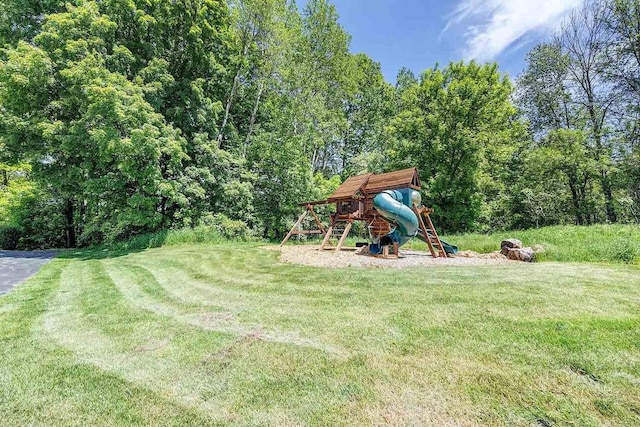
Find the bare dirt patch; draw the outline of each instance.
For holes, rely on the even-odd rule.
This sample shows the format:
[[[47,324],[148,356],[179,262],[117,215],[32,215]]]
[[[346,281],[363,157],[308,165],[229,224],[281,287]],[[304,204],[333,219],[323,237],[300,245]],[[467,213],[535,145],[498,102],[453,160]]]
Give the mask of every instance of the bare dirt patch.
[[[394,258],[386,259],[376,257],[353,250],[343,250],[337,253],[333,250],[326,250],[320,251],[318,245],[292,245],[280,247],[268,247],[268,249],[281,251],[280,260],[287,263],[328,268],[360,267],[375,268],[401,268],[425,266],[431,266],[435,267],[442,266],[458,266],[509,265],[515,261],[507,260],[504,256],[498,257],[487,257],[480,255],[473,257],[466,256],[446,258],[433,258],[428,252],[401,250],[401,259]]]

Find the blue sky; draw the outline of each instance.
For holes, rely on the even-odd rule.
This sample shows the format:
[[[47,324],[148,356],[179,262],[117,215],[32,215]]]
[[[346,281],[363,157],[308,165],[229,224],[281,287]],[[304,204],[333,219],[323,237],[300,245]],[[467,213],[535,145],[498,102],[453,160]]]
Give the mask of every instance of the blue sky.
[[[573,9],[580,6],[583,0],[454,0],[450,1],[426,0],[331,0],[340,15],[340,22],[352,37],[351,50],[355,52],[364,52],[381,64],[386,79],[393,84],[399,68],[405,66],[418,73],[437,64],[445,65],[452,61],[475,59],[482,62],[496,60],[501,70],[515,77],[524,69],[527,52],[537,43],[546,39],[560,24],[563,17]],[[299,5],[303,7],[307,0],[300,0]]]

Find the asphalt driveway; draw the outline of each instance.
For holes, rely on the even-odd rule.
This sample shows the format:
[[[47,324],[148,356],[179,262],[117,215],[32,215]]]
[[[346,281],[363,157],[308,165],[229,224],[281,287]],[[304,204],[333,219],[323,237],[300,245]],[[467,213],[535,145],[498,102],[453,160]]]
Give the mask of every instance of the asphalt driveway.
[[[23,282],[33,275],[38,272],[40,268],[51,260],[55,256],[55,252],[45,251],[32,251],[28,252],[14,251],[8,251],[0,250],[0,296],[6,294],[15,286]]]

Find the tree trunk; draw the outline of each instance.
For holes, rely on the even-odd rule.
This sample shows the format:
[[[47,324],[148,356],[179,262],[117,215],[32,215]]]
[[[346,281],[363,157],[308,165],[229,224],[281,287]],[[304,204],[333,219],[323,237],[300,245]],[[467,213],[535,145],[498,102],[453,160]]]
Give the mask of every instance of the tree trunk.
[[[318,150],[317,148],[314,148],[313,154],[312,156],[311,163],[314,175],[316,172],[316,164],[317,160]]]
[[[610,180],[608,174],[606,170],[602,169],[601,172],[601,184],[605,198],[605,203],[607,218],[610,223],[617,223],[617,215],[614,208],[613,203],[613,199],[611,185]]]
[[[72,199],[67,199],[64,213],[66,222],[66,233],[67,247],[72,248],[76,247],[76,233],[74,221],[74,203]]]
[[[584,225],[584,217],[583,219],[580,197],[574,183],[570,182],[569,184],[572,197],[577,225]]]
[[[605,166],[601,164],[601,156],[603,148],[602,143],[602,129],[593,104],[594,100],[592,94],[588,96],[589,103],[588,108],[590,119],[592,122],[592,129],[596,147],[595,160],[598,162],[600,170],[600,180],[605,200],[605,205],[608,223],[617,223],[617,215],[614,208],[611,184],[608,172]]]
[[[591,225],[594,223],[593,210],[588,208],[587,197],[588,194],[592,194],[592,188],[588,192],[587,186],[590,184],[589,177],[585,175],[580,183],[579,191],[581,207],[581,212],[584,219],[586,225]]]
[[[232,86],[231,91],[227,100],[225,108],[225,114],[223,120],[222,125],[219,130],[217,140],[219,147],[222,141],[224,129],[225,129],[229,120],[231,106],[239,85],[241,72],[242,72],[242,65],[238,65],[238,68],[234,78]],[[245,42],[243,49],[242,57],[240,58],[244,58],[247,56],[249,48],[249,44]]]
[[[86,219],[86,215],[87,207],[88,203],[87,200],[84,200],[79,203],[79,206],[78,217],[76,221],[78,225],[76,228],[75,233],[81,235],[84,231],[84,226]]]
[[[234,78],[230,94],[227,100],[225,109],[225,113],[222,124],[220,128],[217,140],[218,145],[220,145],[222,141],[223,137],[223,132],[227,125],[229,118],[231,105],[239,84],[240,74],[240,70],[239,68]]]
[[[250,140],[250,138],[253,132],[262,94],[264,90],[264,84],[262,81],[259,85],[259,87],[254,106],[253,107],[249,123],[248,131],[245,139],[244,150],[244,157],[246,157],[246,153]]]

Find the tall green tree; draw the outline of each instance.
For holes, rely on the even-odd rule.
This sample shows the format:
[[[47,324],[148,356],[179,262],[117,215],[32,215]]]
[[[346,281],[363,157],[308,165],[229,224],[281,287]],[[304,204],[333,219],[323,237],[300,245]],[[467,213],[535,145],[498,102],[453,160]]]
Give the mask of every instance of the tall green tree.
[[[387,130],[388,141],[387,152],[390,159],[389,168],[418,166],[426,190],[429,203],[436,208],[442,225],[448,231],[459,231],[477,229],[484,205],[488,202],[483,192],[501,192],[500,188],[487,188],[493,177],[499,182],[499,173],[505,169],[523,129],[516,120],[516,110],[510,100],[513,88],[508,79],[500,75],[496,65],[480,65],[472,63],[453,63],[444,69],[431,69],[424,72],[419,81],[403,91],[400,104],[403,108],[391,122]]]
[[[516,102],[523,112],[536,136],[541,137],[548,131],[563,129],[574,129],[583,125],[582,114],[570,91],[569,82],[569,58],[563,52],[561,46],[555,43],[543,43],[530,50],[527,59],[527,67],[517,80]]]
[[[604,24],[610,36],[607,48],[608,62],[604,70],[621,89],[623,94],[631,95],[637,104],[640,99],[640,42],[640,4],[634,0],[607,0],[604,5],[605,12],[604,19]]]
[[[246,150],[256,126],[269,81],[278,68],[277,59],[283,40],[287,40],[285,24],[289,13],[286,0],[238,0],[230,2],[235,35],[234,54],[236,58],[232,67],[234,71],[228,76],[233,79],[227,85],[228,89],[225,95],[225,108],[218,140],[221,144],[240,150],[245,157]]]
[[[64,207],[68,246],[76,246],[77,232],[84,239],[116,238],[168,226],[183,200],[180,190],[186,142],[145,99],[144,88],[133,83],[121,74],[110,71],[107,65],[122,55],[121,47],[114,42],[116,24],[104,15],[100,14],[95,3],[87,2],[81,6],[69,8],[65,13],[50,15],[32,45],[22,42],[6,53],[7,60],[0,62],[0,103],[4,106],[0,115],[0,132],[8,150],[18,159],[31,162],[34,177],[51,188]]]
[[[524,155],[526,161],[522,166],[523,178],[517,181],[515,197],[515,205],[524,204],[531,200],[546,200],[548,207],[545,211],[545,221],[563,222],[567,213],[571,212],[571,216],[576,224],[583,225],[591,222],[596,211],[592,205],[590,213],[587,208],[588,193],[597,179],[597,174],[593,173],[590,156],[588,132],[584,131],[587,121],[587,117],[583,106],[575,100],[571,81],[570,58],[563,50],[562,46],[556,42],[539,44],[528,54],[527,67],[517,81],[518,87],[516,101],[527,119],[534,138],[528,150]],[[563,200],[570,209],[557,207],[551,200]],[[523,217],[518,225],[527,226],[532,223]],[[556,185],[560,181],[564,185]]]
[[[304,127],[308,138],[304,148],[310,157],[314,171],[321,171],[329,174],[340,169],[339,148],[346,134],[347,124],[343,104],[355,87],[351,55],[349,51],[350,37],[338,22],[338,16],[335,6],[326,0],[310,0],[305,5],[302,22],[303,42],[300,53],[300,62],[303,66],[301,78],[307,110]]]
[[[378,149],[384,124],[387,120],[391,93],[390,87],[383,79],[379,66],[364,54],[352,55],[349,51],[349,36],[339,24],[335,7],[325,0],[315,0],[307,3],[301,15],[294,2],[279,6],[270,16],[269,24],[252,24],[248,28],[268,28],[270,35],[257,38],[260,47],[250,59],[258,62],[254,70],[243,79],[238,91],[237,106],[245,106],[245,117],[251,117],[247,127],[245,143],[251,168],[257,176],[256,187],[256,203],[266,234],[273,237],[285,232],[299,211],[297,204],[302,201],[326,196],[314,190],[314,182],[320,172],[327,178],[334,174],[348,175],[361,172],[367,165],[366,155]],[[265,13],[253,13],[251,19],[265,19]],[[236,129],[243,129],[245,125],[236,118],[234,122]],[[250,102],[243,102],[243,96],[248,96]]]
[[[367,172],[368,160],[382,150],[384,128],[392,117],[393,111],[394,88],[385,81],[380,69],[380,65],[364,54],[357,54],[352,57],[351,67],[354,84],[346,94],[343,105],[346,122],[345,133],[338,145],[339,169],[345,177]]]
[[[571,213],[575,218],[575,222],[579,225],[588,225],[593,223],[596,217],[595,198],[593,191],[593,183],[598,175],[598,163],[593,159],[586,143],[587,135],[581,130],[559,129],[551,132],[546,136],[542,143],[528,154],[530,165],[529,170],[535,176],[532,168],[537,168],[548,183],[552,183],[556,181],[562,182],[571,197]]]
[[[312,164],[307,149],[309,138],[311,110],[318,105],[309,100],[303,81],[308,65],[308,59],[302,19],[295,3],[290,3],[280,11],[279,25],[273,29],[272,72],[266,75],[264,99],[259,106],[261,121],[256,124],[247,142],[247,156],[252,172],[256,174],[255,199],[257,215],[264,235],[271,238],[280,237],[289,226],[288,221],[300,212],[297,204],[309,198],[313,192],[312,184],[313,178]]]
[[[621,104],[618,109],[619,132],[620,136],[618,143],[620,150],[617,155],[623,158],[620,176],[623,186],[628,192],[630,217],[636,222],[640,222],[640,193],[639,189],[640,167],[638,160],[640,148],[640,6],[636,0],[609,0],[605,3],[608,10],[607,19],[605,23],[610,34],[610,44],[607,50],[607,62],[605,70],[609,79],[616,85]]]
[[[116,71],[124,74],[131,79],[136,78],[143,79],[150,87],[149,99],[157,110],[162,112],[166,119],[177,127],[190,142],[196,134],[203,133],[213,139],[217,136],[220,116],[229,73],[236,59],[233,54],[234,35],[231,29],[231,20],[226,2],[222,0],[106,0],[97,3],[99,10],[115,23],[114,37],[132,60],[122,64]]]
[[[618,222],[614,198],[613,177],[615,166],[612,158],[613,148],[611,142],[615,140],[608,137],[607,126],[619,96],[613,85],[608,81],[605,70],[606,66],[606,50],[610,42],[610,34],[607,30],[606,23],[608,16],[608,9],[600,1],[591,1],[571,14],[554,40],[567,58],[567,68],[569,72],[569,81],[572,85],[573,100],[580,105],[585,114],[590,132],[591,152],[594,159],[599,165],[599,179],[605,202],[606,220],[612,223]]]

